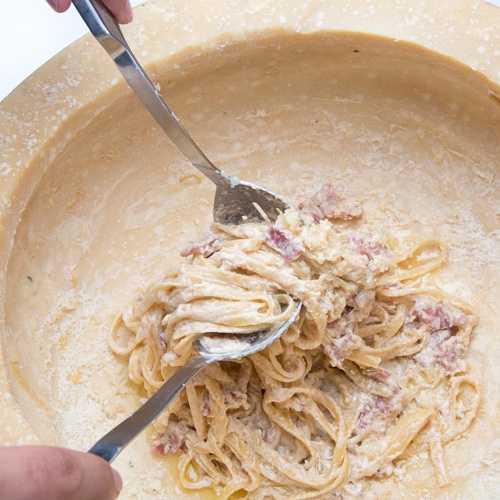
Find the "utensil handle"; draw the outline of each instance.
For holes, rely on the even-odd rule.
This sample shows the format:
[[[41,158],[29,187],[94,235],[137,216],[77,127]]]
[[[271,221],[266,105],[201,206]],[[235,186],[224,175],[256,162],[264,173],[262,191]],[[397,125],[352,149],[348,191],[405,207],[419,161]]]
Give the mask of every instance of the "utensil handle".
[[[227,184],[227,180],[220,171],[207,157],[184,128],[175,114],[169,107],[132,52],[116,20],[106,7],[98,0],[73,0],[73,4],[93,35],[114,61],[129,85],[178,149],[182,152],[191,163],[216,184]]]
[[[185,386],[190,379],[209,363],[204,357],[195,357],[166,381],[160,389],[142,406],[133,414],[113,429],[98,441],[88,452],[100,457],[111,463],[127,445],[132,440],[148,425],[155,419]]]

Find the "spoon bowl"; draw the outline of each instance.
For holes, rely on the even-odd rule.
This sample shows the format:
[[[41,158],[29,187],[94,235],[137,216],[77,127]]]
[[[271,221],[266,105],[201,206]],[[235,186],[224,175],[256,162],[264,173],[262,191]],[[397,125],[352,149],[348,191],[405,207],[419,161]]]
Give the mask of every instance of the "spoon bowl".
[[[88,452],[94,454],[110,462],[114,460],[127,445],[155,419],[186,385],[190,379],[200,372],[203,368],[214,362],[236,360],[256,353],[263,350],[284,334],[287,330],[297,319],[301,311],[302,303],[295,301],[295,306],[288,320],[268,330],[236,335],[224,335],[205,334],[194,343],[198,353],[184,366],[165,382],[161,388],[133,414],[100,439]]]
[[[209,363],[218,361],[237,360],[263,350],[272,344],[276,340],[281,337],[296,320],[300,313],[302,305],[301,302],[295,302],[295,307],[289,319],[283,323],[279,324],[271,329],[258,331],[246,334],[230,335],[226,334],[220,335],[213,335],[207,334],[200,337],[196,340],[195,345],[199,355]]]

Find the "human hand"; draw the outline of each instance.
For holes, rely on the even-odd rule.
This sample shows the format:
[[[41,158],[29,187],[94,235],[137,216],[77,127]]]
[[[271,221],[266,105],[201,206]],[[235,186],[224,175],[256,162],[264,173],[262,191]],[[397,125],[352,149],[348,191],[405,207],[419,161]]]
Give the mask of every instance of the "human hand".
[[[133,17],[133,13],[130,5],[129,0],[102,0],[103,4],[113,13],[117,21],[122,24],[126,24],[131,22]],[[69,8],[71,4],[71,0],[47,0],[50,5],[58,12],[64,12]]]
[[[23,447],[0,447],[0,498],[12,500],[114,500],[118,495],[122,487],[122,481],[118,473],[112,469],[106,461],[94,455],[60,448],[31,446]]]

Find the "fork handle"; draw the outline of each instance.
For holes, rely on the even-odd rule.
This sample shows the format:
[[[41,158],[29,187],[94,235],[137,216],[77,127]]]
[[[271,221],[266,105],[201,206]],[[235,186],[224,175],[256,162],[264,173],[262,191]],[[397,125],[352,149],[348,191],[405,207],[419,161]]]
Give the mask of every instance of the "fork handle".
[[[129,85],[175,145],[193,165],[217,185],[226,185],[229,181],[224,175],[207,157],[182,125],[175,114],[163,99],[160,93],[134,55],[129,46],[115,18],[100,0],[73,0],[73,4],[93,35],[113,60]]]
[[[188,364],[181,368],[171,377],[162,386],[148,401],[129,417],[109,432],[96,443],[88,452],[100,457],[111,463],[129,443],[148,425],[155,419],[185,386],[189,380],[211,362],[199,355],[198,357],[192,358]]]

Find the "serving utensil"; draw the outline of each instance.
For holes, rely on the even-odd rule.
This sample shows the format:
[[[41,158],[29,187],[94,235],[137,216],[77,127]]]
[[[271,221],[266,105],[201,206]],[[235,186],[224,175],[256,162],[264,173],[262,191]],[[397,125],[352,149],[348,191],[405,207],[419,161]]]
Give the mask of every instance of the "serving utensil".
[[[224,224],[238,224],[262,219],[262,211],[270,221],[274,221],[280,213],[288,208],[286,201],[268,190],[226,174],[213,164],[195,142],[163,99],[160,93],[133,54],[118,24],[111,13],[98,0],[73,0],[74,5],[96,39],[111,57],[130,86],[170,139],[192,164],[216,185],[213,215],[215,221]],[[294,312],[287,321],[268,330],[240,335],[202,335],[194,344],[197,354],[183,367],[178,370],[141,408],[98,441],[89,451],[110,462],[148,425],[160,414],[169,403],[202,368],[214,362],[239,359],[263,350],[280,337],[298,317],[302,304],[296,300]]]
[[[97,0],[73,0],[74,5],[93,35],[113,60],[127,82],[173,143],[195,167],[213,182],[216,187],[213,211],[214,221],[223,224],[235,224],[261,219],[262,217],[255,205],[258,205],[272,222],[279,214],[288,208],[288,203],[277,195],[263,188],[226,174],[212,163],[196,143],[164,100],[158,90],[132,52],[118,24],[111,13]]]
[[[296,302],[295,310],[287,321],[271,329],[247,334],[229,335],[204,335],[198,338],[194,343],[196,354],[190,361],[165,382],[161,388],[141,407],[133,414],[99,440],[88,452],[94,454],[108,461],[112,462],[127,445],[148,425],[154,420],[186,385],[189,380],[210,364],[216,362],[240,359],[258,352],[269,346],[283,334],[297,319],[301,309],[301,302]]]

